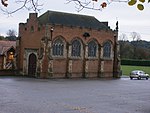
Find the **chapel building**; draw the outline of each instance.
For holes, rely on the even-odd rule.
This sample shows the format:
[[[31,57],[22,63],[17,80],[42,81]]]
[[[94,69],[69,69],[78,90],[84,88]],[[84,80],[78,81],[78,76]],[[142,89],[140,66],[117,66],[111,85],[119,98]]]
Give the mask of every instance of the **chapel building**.
[[[118,22],[115,30],[110,29],[107,22],[102,22],[98,21],[95,17],[91,16],[73,14],[53,11],[47,11],[47,12],[38,17],[37,13],[30,13],[26,23],[19,23],[19,37],[17,40],[16,49],[17,53],[16,64],[20,74],[29,76],[33,76],[39,78],[78,78],[111,77],[119,77],[120,68],[120,64],[118,44]]]

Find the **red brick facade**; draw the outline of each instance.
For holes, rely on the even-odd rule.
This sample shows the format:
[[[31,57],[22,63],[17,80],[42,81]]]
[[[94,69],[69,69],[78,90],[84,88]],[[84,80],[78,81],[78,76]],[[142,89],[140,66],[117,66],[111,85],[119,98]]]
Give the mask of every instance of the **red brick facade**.
[[[119,67],[118,60],[119,62],[118,54],[117,38],[115,41],[114,35],[116,32],[110,29],[100,29],[88,28],[80,26],[65,25],[54,23],[40,23],[39,18],[36,13],[31,13],[26,23],[19,23],[19,37],[17,41],[17,67],[21,74],[33,76],[43,78],[63,78],[86,77],[109,77],[118,76]],[[75,39],[80,43],[80,53],[79,57],[72,57],[73,51],[73,46],[72,44]],[[56,49],[56,55],[58,52],[57,50],[61,50],[63,52],[60,56],[54,55],[55,53],[54,44],[57,39],[62,41],[62,48]],[[110,42],[110,57],[105,59],[104,55],[104,45],[106,42]],[[89,57],[89,50],[88,45],[92,40],[95,44],[95,52],[94,57]],[[83,34],[88,32],[89,36],[85,37]],[[106,21],[103,25],[109,24]],[[114,49],[116,44],[116,51]]]

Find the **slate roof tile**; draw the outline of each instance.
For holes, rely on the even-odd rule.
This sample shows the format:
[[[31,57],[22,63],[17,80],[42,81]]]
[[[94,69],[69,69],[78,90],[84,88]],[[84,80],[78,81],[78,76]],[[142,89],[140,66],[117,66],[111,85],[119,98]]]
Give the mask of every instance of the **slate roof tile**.
[[[69,13],[60,12],[52,11],[48,11],[42,15],[38,17],[39,23],[44,24],[55,24],[69,26],[81,27],[85,28],[100,29],[108,29],[106,30],[110,29],[109,26],[107,26],[101,22],[97,20],[94,16],[81,15]]]

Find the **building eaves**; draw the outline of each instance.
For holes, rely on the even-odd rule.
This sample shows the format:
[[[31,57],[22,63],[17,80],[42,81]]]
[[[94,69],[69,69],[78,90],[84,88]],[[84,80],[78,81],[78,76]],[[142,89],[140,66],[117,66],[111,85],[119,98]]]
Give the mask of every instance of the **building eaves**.
[[[101,29],[110,30],[110,28],[101,22],[99,21],[94,17],[93,16],[81,15],[69,13],[60,12],[52,11],[48,11],[39,17],[38,18],[40,24],[48,24],[61,25],[68,26],[81,27],[86,28],[97,29]]]

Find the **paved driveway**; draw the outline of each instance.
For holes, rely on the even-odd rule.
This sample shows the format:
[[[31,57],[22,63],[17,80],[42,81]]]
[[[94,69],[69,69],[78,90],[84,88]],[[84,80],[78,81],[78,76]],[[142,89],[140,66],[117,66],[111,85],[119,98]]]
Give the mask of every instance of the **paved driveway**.
[[[150,113],[150,80],[130,80],[129,78],[113,79],[98,79],[96,80],[82,79],[36,79],[32,78],[14,77],[0,77],[0,113]]]

